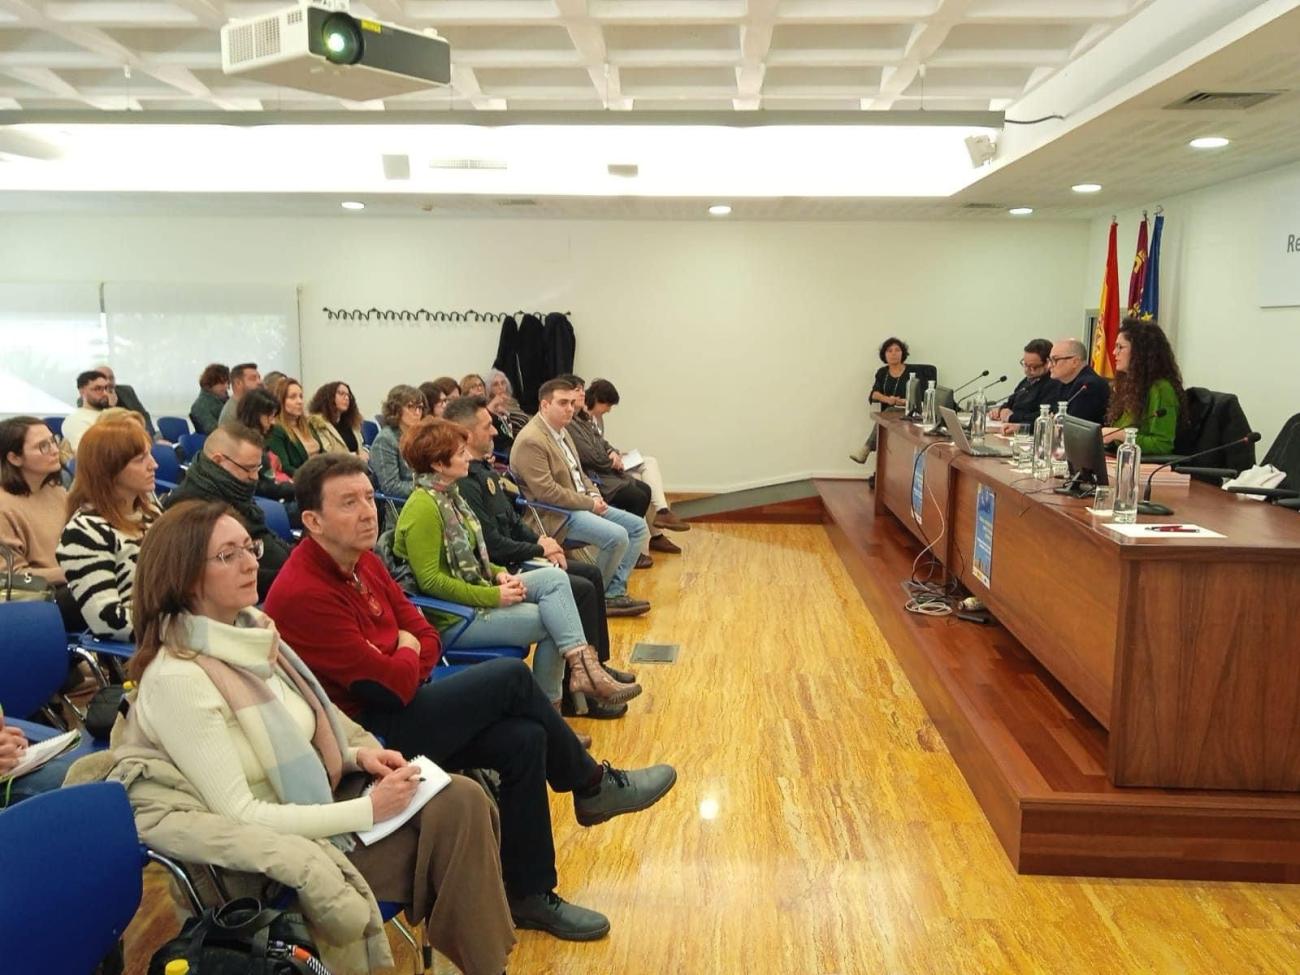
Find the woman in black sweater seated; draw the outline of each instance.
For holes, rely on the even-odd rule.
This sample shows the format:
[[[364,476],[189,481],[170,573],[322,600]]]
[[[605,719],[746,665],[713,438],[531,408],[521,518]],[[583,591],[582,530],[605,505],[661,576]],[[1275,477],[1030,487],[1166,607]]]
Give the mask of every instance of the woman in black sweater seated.
[[[884,365],[877,370],[869,398],[870,404],[879,404],[882,410],[905,407],[908,381],[914,370],[905,364],[909,354],[908,344],[896,337],[889,337],[879,347],[879,357]],[[875,449],[877,438],[877,431],[874,423],[869,437],[860,449],[849,456],[857,464],[865,464],[869,456]]]

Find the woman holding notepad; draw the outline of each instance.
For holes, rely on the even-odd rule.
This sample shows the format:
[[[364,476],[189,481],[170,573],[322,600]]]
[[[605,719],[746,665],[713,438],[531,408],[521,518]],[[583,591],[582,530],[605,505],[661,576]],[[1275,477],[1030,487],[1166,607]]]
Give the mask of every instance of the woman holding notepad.
[[[404,903],[413,919],[423,918],[430,943],[468,974],[499,975],[515,940],[501,878],[498,816],[481,787],[458,775],[393,834],[364,847],[353,836],[406,811],[420,783],[420,769],[380,743],[336,709],[293,649],[281,641],[271,619],[255,609],[258,544],[225,505],[188,501],[166,512],[151,529],[140,551],[133,600],[137,649],[128,668],[139,689],[121,734],[142,747],[151,746],[178,770],[209,811],[230,820],[312,840],[327,840],[345,853],[378,899]],[[360,792],[367,778],[375,781],[368,795]]]

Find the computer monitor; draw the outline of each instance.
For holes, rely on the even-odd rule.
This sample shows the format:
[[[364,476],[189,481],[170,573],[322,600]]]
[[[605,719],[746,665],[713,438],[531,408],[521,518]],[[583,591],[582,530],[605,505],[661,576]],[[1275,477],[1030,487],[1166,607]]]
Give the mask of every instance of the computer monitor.
[[[906,406],[906,416],[919,416],[922,410],[922,401],[924,386],[924,381],[918,376],[915,382],[909,381],[907,389]]]
[[[1063,418],[1065,449],[1071,477],[1064,487],[1057,490],[1077,497],[1091,496],[1093,487],[1108,485],[1106,454],[1104,450],[1101,425],[1068,414]]]
[[[945,407],[957,411],[957,401],[953,389],[949,387],[936,384],[936,411]]]

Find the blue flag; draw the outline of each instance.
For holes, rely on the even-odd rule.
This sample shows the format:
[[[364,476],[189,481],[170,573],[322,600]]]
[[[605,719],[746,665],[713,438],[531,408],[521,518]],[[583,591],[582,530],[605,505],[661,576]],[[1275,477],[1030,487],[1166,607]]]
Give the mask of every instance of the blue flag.
[[[1158,282],[1160,246],[1164,219],[1163,214],[1156,213],[1145,269],[1145,282],[1140,305],[1140,318],[1158,320],[1159,286]]]

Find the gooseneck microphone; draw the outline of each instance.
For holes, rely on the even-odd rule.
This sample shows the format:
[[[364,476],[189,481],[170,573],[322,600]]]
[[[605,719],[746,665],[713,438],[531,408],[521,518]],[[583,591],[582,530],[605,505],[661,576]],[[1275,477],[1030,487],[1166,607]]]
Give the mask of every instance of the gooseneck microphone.
[[[1154,469],[1149,476],[1145,486],[1142,499],[1137,506],[1138,512],[1143,514],[1164,515],[1173,515],[1173,510],[1167,506],[1150,502],[1153,477],[1162,469],[1171,467],[1177,470],[1187,461],[1212,454],[1233,446],[1258,443],[1262,436],[1258,431],[1223,444],[1163,463]]]
[[[961,390],[983,378],[988,376],[990,371],[986,369],[975,377],[960,386],[956,387],[953,391],[954,395]]]
[[[1089,388],[1087,383],[1085,383],[1077,390],[1070,397],[1066,402],[1068,407],[1079,395]]]
[[[1008,376],[1004,374],[997,379],[980,388],[979,392],[985,392],[991,388],[1007,381],[1008,380]]]

